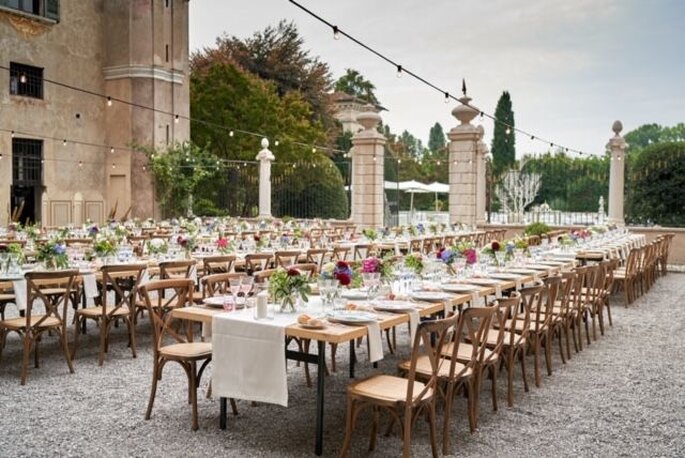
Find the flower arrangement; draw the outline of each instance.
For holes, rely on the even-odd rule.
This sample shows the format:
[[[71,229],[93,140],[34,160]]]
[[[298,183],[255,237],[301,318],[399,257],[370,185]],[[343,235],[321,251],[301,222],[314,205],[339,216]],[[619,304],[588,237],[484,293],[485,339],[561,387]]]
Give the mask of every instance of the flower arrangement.
[[[436,235],[438,232],[438,226],[435,224],[430,224],[429,226],[429,230],[431,234]]]
[[[393,230],[397,237],[402,237],[400,236],[404,235],[405,230],[404,226],[396,226],[398,227],[394,227]]]
[[[306,303],[308,300],[308,295],[311,294],[311,289],[306,276],[301,274],[299,270],[292,268],[287,270],[281,267],[276,270],[269,279],[269,289],[274,299],[281,303],[281,312],[295,312],[295,303],[299,297]]]
[[[187,256],[193,251],[196,245],[196,241],[195,237],[189,234],[183,234],[178,236],[176,241],[179,246],[184,250]]]
[[[23,263],[25,258],[22,245],[17,243],[9,243],[7,246],[7,250],[9,254],[15,257],[17,263]]]
[[[168,244],[165,240],[158,238],[154,238],[146,242],[147,252],[153,255],[160,254],[166,254],[168,251]]]
[[[329,262],[322,267],[321,277],[325,279],[335,279],[339,281],[340,285],[344,286],[348,286],[351,284],[353,276],[353,270],[347,262],[343,261],[338,261],[337,263]]]
[[[381,259],[374,256],[370,256],[362,260],[361,264],[358,270],[360,274],[367,273],[381,273],[381,278],[385,279],[389,278],[392,274],[392,267],[393,261],[389,258]]]
[[[89,236],[94,239],[96,238],[100,231],[98,226],[94,224],[88,228],[88,236]]]
[[[421,223],[420,223],[416,226],[416,231],[417,229],[418,233],[423,235],[425,232],[425,228],[423,224]]]
[[[64,268],[68,267],[69,261],[66,252],[66,245],[58,241],[52,240],[40,246],[37,253],[36,258],[39,262],[43,262],[48,269],[60,268]]]
[[[404,264],[408,269],[412,270],[415,274],[420,275],[424,268],[423,260],[420,254],[408,254],[404,259]]]
[[[376,240],[378,238],[378,234],[374,229],[370,228],[366,228],[362,230],[362,235],[372,242]]]
[[[407,228],[407,232],[408,232],[410,236],[414,237],[418,235],[418,233],[416,227],[412,225],[409,225]]]
[[[497,253],[502,253],[502,255],[505,255],[505,244],[501,243],[496,240],[492,240],[489,244],[485,245],[485,246],[481,251],[482,253],[490,256],[495,262],[498,266],[500,264],[500,260]]]
[[[112,239],[105,238],[101,238],[94,243],[93,248],[95,253],[97,257],[103,258],[114,255],[116,252],[116,242]]]
[[[264,247],[266,243],[260,235],[256,234],[253,237],[253,239],[255,243],[256,248],[258,248],[259,249]]]
[[[34,225],[28,225],[24,227],[24,231],[28,239],[34,241],[38,239],[40,235],[40,229]]]
[[[575,243],[577,241],[573,239],[570,234],[563,234],[557,238],[557,240],[560,246],[566,247],[570,246]]]
[[[605,226],[597,225],[589,227],[589,231],[592,233],[600,234],[604,234],[609,229]]]
[[[225,254],[227,254],[233,251],[232,243],[229,240],[222,236],[219,236],[219,237],[216,242],[217,249],[220,253]]]

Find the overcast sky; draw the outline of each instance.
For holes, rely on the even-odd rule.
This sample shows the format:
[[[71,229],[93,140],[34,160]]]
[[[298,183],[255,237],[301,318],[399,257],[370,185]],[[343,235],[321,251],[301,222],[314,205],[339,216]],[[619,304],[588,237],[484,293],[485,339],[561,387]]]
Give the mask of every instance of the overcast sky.
[[[685,121],[685,0],[366,0],[301,0],[302,4],[357,38],[438,86],[457,94],[464,77],[473,103],[491,114],[503,89],[511,92],[516,126],[574,149],[601,155],[611,134],[611,125],[616,118],[624,122],[624,133],[645,123],[672,125]],[[285,0],[228,1],[224,0],[193,0],[190,4],[190,51],[214,45],[216,37],[225,33],[244,38],[284,18],[295,22],[310,52],[329,64],[335,79],[353,67],[375,84],[377,97],[389,111],[382,113],[385,122],[397,133],[406,129],[426,143],[430,127],[438,120],[447,131],[458,122],[449,114],[456,102],[445,105],[444,97],[408,76],[397,78],[395,69],[345,38],[334,40],[330,29]],[[516,138],[518,154],[545,151],[547,146],[520,136]],[[493,125],[486,120],[484,124],[489,145]]]

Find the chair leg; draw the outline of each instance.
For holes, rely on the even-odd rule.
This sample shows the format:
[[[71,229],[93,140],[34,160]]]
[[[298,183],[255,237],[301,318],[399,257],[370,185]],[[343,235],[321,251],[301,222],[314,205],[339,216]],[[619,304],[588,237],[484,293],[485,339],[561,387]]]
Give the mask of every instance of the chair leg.
[[[435,398],[430,402],[428,414],[429,427],[431,442],[431,447],[433,458],[438,458],[438,452],[436,440],[436,430],[435,432],[436,424],[435,399]]]
[[[346,457],[350,446],[352,433],[354,428],[355,405],[355,401],[348,397],[347,404],[346,427],[345,435],[343,440],[343,444],[339,455],[341,458]]]
[[[403,419],[403,458],[410,458],[411,454],[411,435],[412,417],[410,413],[406,413]]]
[[[529,387],[527,379],[526,368],[526,362],[525,364],[526,357],[525,353],[526,353],[525,347],[521,347],[519,351],[520,364],[521,368],[522,376],[524,384],[524,392],[529,392]]]
[[[338,346],[337,343],[332,343],[330,344],[331,356],[331,372],[335,373],[336,371],[337,373],[336,362],[336,355]]]
[[[21,385],[25,385],[27,379],[29,358],[31,350],[32,339],[28,333],[23,336],[23,351],[21,373]]]
[[[515,354],[516,350],[514,346],[514,348],[508,350],[507,355],[507,360],[506,364],[507,368],[507,403],[509,407],[513,407],[513,384],[515,364]]]
[[[492,364],[490,369],[491,375],[491,391],[492,399],[493,411],[498,411],[497,398],[497,384],[498,368],[496,364]]]
[[[6,340],[7,330],[3,328],[1,329],[0,330],[0,360],[1,362],[2,353],[6,344]]]
[[[547,367],[548,376],[552,376],[552,369],[551,346],[551,329],[544,336],[545,353],[546,369]]]
[[[370,430],[369,447],[369,451],[374,451],[376,444],[376,438],[378,429],[379,413],[379,408],[375,405],[372,410],[372,422]]]
[[[136,348],[135,328],[132,321],[132,318],[128,317],[126,321],[128,327],[130,343],[130,347],[132,352],[132,357],[135,358],[137,357]]]
[[[111,323],[108,319],[99,320],[100,324],[100,348],[98,360],[98,365],[101,366],[103,365],[105,356],[105,352],[107,351],[107,336]]]
[[[540,342],[540,336],[536,334],[535,338],[534,349],[533,356],[534,354],[534,368],[535,384],[538,389],[541,385],[541,377],[539,365],[539,355],[541,347]]]
[[[610,328],[611,327],[613,326],[611,314],[611,309],[609,299],[607,298],[606,302],[605,306],[606,304],[607,315]]]
[[[78,349],[80,343],[81,325],[81,321],[84,318],[80,315],[76,314],[74,318],[75,320],[74,338],[74,342],[71,354],[71,359],[73,360]]]
[[[151,414],[156,394],[157,385],[160,374],[157,372],[160,372],[159,365],[159,361],[155,361],[153,367],[153,373],[151,390],[147,410],[145,415],[145,419],[148,420],[151,418]]]
[[[189,382],[190,392],[192,411],[192,430],[195,431],[199,429],[198,418],[197,395],[197,366],[195,361],[190,363],[190,369],[189,373],[190,375]]]
[[[70,373],[75,373],[73,363],[69,349],[68,343],[66,326],[63,328],[58,330],[60,342],[62,346],[63,352],[69,368]]]
[[[453,398],[455,394],[455,388],[456,388],[454,383],[449,383],[447,389],[445,401],[445,409],[443,415],[443,455],[447,455],[450,454],[450,421]]]

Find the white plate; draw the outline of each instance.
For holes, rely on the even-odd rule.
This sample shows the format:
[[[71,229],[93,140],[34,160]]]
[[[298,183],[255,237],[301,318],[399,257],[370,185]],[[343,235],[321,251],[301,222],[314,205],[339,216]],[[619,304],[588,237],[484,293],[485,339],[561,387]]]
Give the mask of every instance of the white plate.
[[[233,300],[232,296],[214,296],[203,299],[203,303],[211,307],[223,308],[225,298],[228,298],[229,303],[233,304]],[[239,304],[234,307],[237,309],[244,308],[244,304]]]
[[[349,324],[362,324],[377,321],[376,316],[370,313],[361,311],[342,311],[340,312],[334,312],[329,315],[328,319],[331,321]]]
[[[342,289],[340,294],[343,298],[355,300],[364,300],[368,298],[368,294],[365,290],[357,289]]]
[[[411,293],[411,297],[416,300],[425,301],[443,301],[451,299],[451,295],[443,292],[435,291],[417,291]]]
[[[468,282],[466,283],[471,283],[473,284],[490,286],[499,284],[502,282],[500,281],[495,279],[489,278],[471,278],[464,281]]]
[[[491,278],[505,280],[518,280],[522,278],[523,278],[523,276],[519,274],[507,273],[493,273],[489,275]]]
[[[313,330],[321,330],[326,328],[326,325],[323,323],[319,325],[313,325],[298,323],[298,325],[304,329]]]
[[[415,306],[411,303],[406,301],[400,301],[384,300],[382,301],[373,301],[372,305],[375,310],[391,312],[407,312],[415,310]]]
[[[455,293],[467,293],[476,292],[480,290],[481,288],[477,286],[473,285],[463,284],[446,284],[441,287],[445,291]]]

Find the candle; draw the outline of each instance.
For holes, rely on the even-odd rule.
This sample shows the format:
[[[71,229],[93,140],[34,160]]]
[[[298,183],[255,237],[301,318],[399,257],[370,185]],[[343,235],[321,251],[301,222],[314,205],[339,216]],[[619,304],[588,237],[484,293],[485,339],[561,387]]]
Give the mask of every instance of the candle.
[[[263,319],[267,318],[268,292],[264,291],[257,294],[257,303],[256,307],[257,311],[257,319]]]

